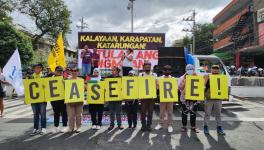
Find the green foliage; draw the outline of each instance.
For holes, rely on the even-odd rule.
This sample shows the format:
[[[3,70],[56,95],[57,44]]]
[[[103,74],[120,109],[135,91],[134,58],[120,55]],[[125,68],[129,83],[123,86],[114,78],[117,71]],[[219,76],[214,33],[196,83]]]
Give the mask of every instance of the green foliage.
[[[213,50],[212,46],[213,44],[213,35],[214,25],[210,23],[206,23],[204,24],[197,24],[195,34],[195,54],[199,54],[204,55],[212,54]],[[181,43],[174,42],[173,46],[178,45],[184,47],[190,48],[190,44],[194,43],[193,42],[193,38],[191,38],[187,36],[186,36],[182,39]]]
[[[35,44],[44,36],[46,36],[50,38],[55,40],[60,32],[63,32],[63,35],[70,32],[70,12],[65,4],[63,0],[21,0],[18,6],[18,10],[22,13],[27,15],[31,17],[34,21],[36,26],[39,31],[39,34],[35,35],[33,42],[33,44]]]
[[[213,52],[212,44],[213,46],[213,35],[214,25],[210,23],[206,23],[204,24],[198,24],[195,33],[195,54],[201,54],[205,55],[210,54]]]
[[[11,17],[9,15],[10,11],[11,13],[15,7],[15,0],[0,0],[0,21],[6,21],[10,22],[11,21]]]
[[[17,47],[18,49],[20,54],[21,62],[23,66],[30,64],[31,60],[32,62],[33,52],[32,43],[30,37],[27,36],[23,33],[18,31],[10,24],[6,22],[1,22],[0,20],[0,66],[4,66],[15,50]]]

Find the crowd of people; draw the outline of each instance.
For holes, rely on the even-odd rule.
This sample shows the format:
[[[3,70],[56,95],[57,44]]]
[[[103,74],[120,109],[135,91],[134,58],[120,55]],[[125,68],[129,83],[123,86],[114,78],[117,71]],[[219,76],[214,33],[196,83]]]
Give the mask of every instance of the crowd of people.
[[[124,129],[121,119],[122,107],[123,101],[125,104],[126,112],[129,130],[137,128],[138,119],[138,111],[140,110],[141,125],[141,132],[152,131],[152,121],[154,106],[156,102],[156,99],[146,99],[124,100],[120,99],[120,101],[113,101],[107,102],[110,116],[110,124],[107,130],[113,130],[115,127],[115,122],[117,122],[117,126],[120,130]],[[53,132],[81,132],[83,106],[83,102],[65,104],[63,98],[62,100],[51,102],[54,113],[54,128]],[[180,100],[182,123],[181,131],[185,133],[188,129],[187,126],[188,114],[190,114],[191,131],[198,133],[199,131],[196,125],[196,115],[198,108],[199,102],[191,100],[185,99],[185,93],[186,75],[191,75],[196,76],[195,69],[193,65],[188,64],[186,67],[186,73],[179,78],[178,83],[178,89],[181,91]],[[204,133],[209,135],[208,123],[212,111],[216,112],[215,113],[217,124],[216,129],[219,134],[224,135],[225,133],[221,125],[221,114],[222,100],[212,100],[210,97],[210,86],[208,77],[205,77],[206,82],[205,87],[206,99],[205,104],[204,127]],[[44,76],[42,72],[43,68],[42,64],[36,64],[32,66],[33,74],[25,77],[31,79],[50,77],[61,76],[66,80],[76,80],[81,77],[77,66],[67,67],[65,69],[60,66],[55,67],[55,71]],[[89,46],[85,46],[85,50],[81,53],[84,61],[83,65],[84,69],[81,73],[83,78],[90,74],[91,69],[92,70],[92,74],[87,82],[96,82],[104,80],[101,76],[97,61],[90,58],[94,55],[87,50]],[[35,103],[31,104],[33,114],[33,120],[34,128],[32,134],[33,135],[46,133],[46,112],[47,102],[42,102],[40,103]],[[137,76],[135,72],[132,67],[133,53],[133,49],[128,49],[122,57],[122,76],[121,73],[121,68],[114,66],[111,70],[111,75],[105,78],[119,78],[123,76]],[[155,130],[159,130],[165,127],[165,116],[167,116],[167,129],[169,133],[173,133],[173,102],[159,102],[160,110],[159,122],[155,128]],[[156,80],[157,91],[159,87],[159,79],[164,78],[174,78],[171,76],[172,70],[172,66],[168,65],[163,66],[163,75],[158,78],[156,73],[152,72],[152,67],[150,61],[145,61],[143,65],[143,70],[138,76],[153,76]],[[104,104],[89,104],[89,111],[91,115],[92,129],[101,129],[102,123],[102,119],[104,108]],[[220,68],[217,64],[211,67],[212,74],[220,74]],[[60,116],[62,119],[62,129],[59,128],[60,120]],[[0,89],[0,101],[3,101],[3,96]],[[1,79],[0,84],[9,84]]]

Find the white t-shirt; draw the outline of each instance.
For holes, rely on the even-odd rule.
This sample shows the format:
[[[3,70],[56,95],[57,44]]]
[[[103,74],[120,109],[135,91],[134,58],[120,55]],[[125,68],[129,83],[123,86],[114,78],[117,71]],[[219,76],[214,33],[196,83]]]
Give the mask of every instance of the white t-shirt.
[[[129,61],[127,57],[131,57],[132,56],[133,59],[133,53],[130,53],[127,57],[125,57],[125,59],[123,60],[122,65],[123,67],[132,67],[132,61]],[[132,60],[134,60],[132,59]]]

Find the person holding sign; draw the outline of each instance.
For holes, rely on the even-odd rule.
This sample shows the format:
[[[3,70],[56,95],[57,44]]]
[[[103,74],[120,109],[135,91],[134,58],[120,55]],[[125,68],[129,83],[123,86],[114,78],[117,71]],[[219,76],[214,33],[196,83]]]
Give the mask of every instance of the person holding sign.
[[[112,130],[114,128],[115,122],[115,116],[117,121],[118,127],[121,130],[125,128],[122,125],[121,117],[122,105],[122,100],[119,101],[109,101],[108,104],[109,109],[110,113],[110,125],[108,129],[108,130]],[[112,75],[111,75],[107,78],[120,78],[119,73],[120,73],[120,69],[118,67],[114,66],[112,69]],[[108,88],[107,90],[109,90]]]
[[[67,108],[68,122],[68,127],[63,130],[63,132],[73,132],[75,128],[75,124],[76,124],[76,128],[75,132],[79,133],[80,131],[81,133],[81,126],[83,107],[83,102],[71,102],[73,103],[68,103],[66,104]],[[72,69],[71,67],[71,71],[72,77],[68,79],[71,80],[77,80],[79,79],[78,76],[79,71],[78,68],[74,67]],[[74,94],[79,95],[83,93],[84,92],[78,91],[77,91],[76,86],[78,85],[74,84],[76,85],[75,92],[77,93]]]
[[[33,111],[34,121],[34,127],[33,131],[31,135],[35,135],[39,133],[41,134],[45,134],[46,132],[46,109],[47,103],[45,102],[41,102],[37,103],[32,103],[31,106]],[[41,64],[36,64],[32,66],[34,67],[33,68],[34,72],[31,78],[36,79],[42,78],[44,77],[42,73],[43,65]],[[41,122],[41,129],[39,132],[39,119]],[[43,91],[44,93],[44,90]]]
[[[127,48],[126,54],[125,52],[121,59],[122,61],[122,66],[123,76],[127,76],[130,70],[133,70],[133,66],[132,64],[133,58],[133,54],[134,54],[132,49],[130,47],[128,50]]]
[[[54,113],[54,131],[53,131],[54,133],[61,132],[60,128],[59,130],[59,125],[60,117],[61,115],[62,119],[63,127],[66,128],[67,126],[67,117],[66,104],[64,102],[64,98],[63,100],[53,101],[51,101],[51,103]],[[61,66],[57,66],[55,69],[55,72],[53,76],[60,77],[58,76],[63,76],[63,68]]]
[[[173,124],[173,102],[160,102],[160,119],[159,124],[154,128],[157,130],[159,130],[163,128],[165,113],[167,112],[168,128],[168,132],[171,133],[173,132],[173,126],[172,128]],[[158,79],[167,78],[174,78],[170,75],[171,73],[171,69],[172,69],[170,65],[165,65],[163,71],[163,75]]]
[[[137,118],[138,104],[139,106],[138,100],[134,99],[135,100],[127,100],[125,103],[127,114],[129,129],[133,129],[131,128],[135,129],[137,125]],[[132,76],[131,77],[135,76],[135,71],[131,70],[130,70],[128,74],[128,76]],[[133,128],[132,126],[133,123]]]
[[[142,126],[141,131],[150,131],[153,129],[151,128],[152,122],[153,112],[155,101],[155,99],[153,98],[149,99],[147,99],[141,100],[141,120]],[[156,74],[151,71],[151,63],[149,61],[145,61],[143,65],[144,72],[140,73],[139,76],[152,76],[156,78],[157,76]],[[147,121],[146,119],[147,116]]]
[[[187,130],[187,119],[189,112],[190,114],[190,116],[191,130],[197,133],[199,133],[199,131],[196,127],[196,113],[198,109],[198,102],[196,101],[190,100],[186,100],[185,97],[186,88],[185,90],[186,82],[186,76],[188,75],[193,76],[191,75],[196,75],[194,66],[190,64],[189,63],[186,67],[186,73],[182,76],[179,78],[178,83],[178,89],[179,89],[181,93],[180,98],[181,102],[182,116],[182,123],[183,127],[181,129],[182,132],[186,132]]]
[[[102,124],[102,119],[104,107],[104,104],[89,104],[89,110],[91,114],[92,125],[92,129],[95,130],[95,129],[99,130],[101,128]],[[101,79],[100,70],[97,68],[95,68],[92,76],[90,82],[99,82]]]
[[[211,90],[210,82],[210,78],[206,83],[206,90],[205,88],[206,96],[205,106],[204,125],[204,132],[205,134],[209,134],[208,123],[210,120],[210,116],[212,111],[216,112],[215,113],[215,117],[217,126],[217,133],[221,135],[225,135],[224,129],[222,127],[221,122],[221,118],[222,100],[220,99],[214,99],[210,97],[210,88]],[[212,76],[214,75],[218,75],[220,74],[220,70],[219,65],[213,65],[211,69]],[[220,82],[217,83],[220,84]]]

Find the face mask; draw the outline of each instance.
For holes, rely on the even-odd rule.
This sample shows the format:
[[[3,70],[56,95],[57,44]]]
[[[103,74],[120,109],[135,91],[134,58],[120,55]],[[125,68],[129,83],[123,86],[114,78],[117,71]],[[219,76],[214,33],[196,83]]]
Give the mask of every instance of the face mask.
[[[187,73],[189,75],[193,75],[194,71],[192,70],[187,70],[186,74]]]

